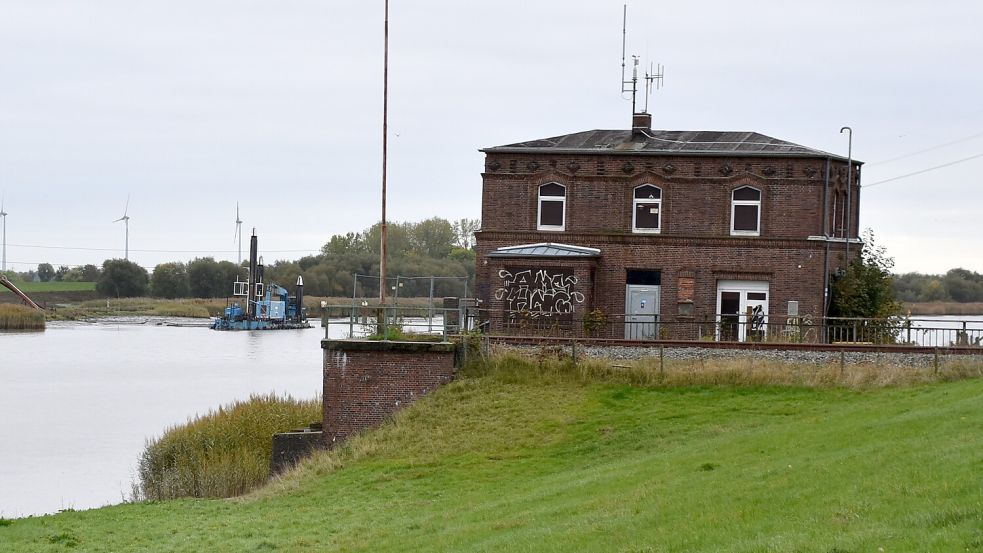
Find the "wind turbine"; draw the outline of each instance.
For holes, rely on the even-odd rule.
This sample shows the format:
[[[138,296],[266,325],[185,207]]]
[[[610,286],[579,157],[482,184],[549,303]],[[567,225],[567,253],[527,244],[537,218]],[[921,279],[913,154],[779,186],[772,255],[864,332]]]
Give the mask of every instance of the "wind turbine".
[[[128,205],[130,196],[128,195],[124,210],[124,213],[122,217],[112,222],[116,222],[123,221],[125,225],[125,259],[128,260],[128,222],[130,218],[127,214],[128,210]]]
[[[241,257],[242,244],[241,225],[243,221],[240,219],[239,210],[239,204],[237,201],[236,208],[236,229],[234,237],[234,243],[236,238],[238,238],[238,266],[241,267],[242,255]]]
[[[0,195],[0,219],[2,219],[2,266],[0,266],[0,271],[6,271],[6,218],[7,214],[4,209],[4,198]]]

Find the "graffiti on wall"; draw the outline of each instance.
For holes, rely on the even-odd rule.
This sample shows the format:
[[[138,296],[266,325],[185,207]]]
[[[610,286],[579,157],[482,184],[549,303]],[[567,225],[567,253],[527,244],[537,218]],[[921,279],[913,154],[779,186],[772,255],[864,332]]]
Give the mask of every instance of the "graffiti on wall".
[[[504,301],[504,310],[509,311],[526,311],[533,317],[569,314],[575,312],[575,304],[584,303],[585,295],[573,289],[579,280],[569,269],[539,269],[511,270],[501,269],[498,276],[502,279],[502,286],[495,291],[495,299]]]

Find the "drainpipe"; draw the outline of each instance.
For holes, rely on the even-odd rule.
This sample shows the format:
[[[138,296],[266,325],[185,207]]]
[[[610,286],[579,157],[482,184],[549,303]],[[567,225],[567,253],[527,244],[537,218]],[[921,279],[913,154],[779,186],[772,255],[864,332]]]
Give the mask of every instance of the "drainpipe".
[[[828,316],[830,290],[829,275],[829,255],[830,247],[829,224],[829,204],[828,200],[829,196],[829,185],[831,166],[831,159],[827,156],[825,169],[824,200],[824,210],[823,233],[825,238],[826,246],[824,260],[824,304],[823,317]]]
[[[853,216],[851,199],[852,185],[852,128],[848,126],[843,126],[840,131],[841,135],[844,131],[848,131],[848,168],[847,179],[846,222],[846,263],[850,264],[850,241],[852,236],[851,231],[851,225]]]

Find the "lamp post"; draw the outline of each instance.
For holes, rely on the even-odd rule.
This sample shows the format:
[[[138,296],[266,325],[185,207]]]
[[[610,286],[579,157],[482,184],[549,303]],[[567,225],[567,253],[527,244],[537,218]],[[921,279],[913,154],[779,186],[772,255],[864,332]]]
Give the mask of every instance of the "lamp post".
[[[387,168],[387,144],[388,96],[388,62],[389,40],[389,1],[385,0],[384,39],[384,73],[383,118],[382,165],[382,200],[380,231],[380,275],[379,298],[380,306],[384,305],[386,297],[386,272],[387,240],[386,202]]]

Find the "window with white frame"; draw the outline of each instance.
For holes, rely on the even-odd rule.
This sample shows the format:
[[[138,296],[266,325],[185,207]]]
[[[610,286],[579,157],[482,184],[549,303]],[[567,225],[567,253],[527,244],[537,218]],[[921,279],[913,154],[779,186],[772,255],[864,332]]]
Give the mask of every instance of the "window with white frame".
[[[731,228],[731,235],[749,235],[756,236],[760,234],[761,196],[761,192],[754,188],[747,186],[735,189],[732,193]]]
[[[566,187],[557,183],[549,183],[539,186],[537,226],[538,230],[562,231],[565,227],[565,203]]]
[[[635,188],[633,192],[633,232],[639,232],[656,233],[660,232],[661,224],[661,189],[653,185],[645,184]]]

